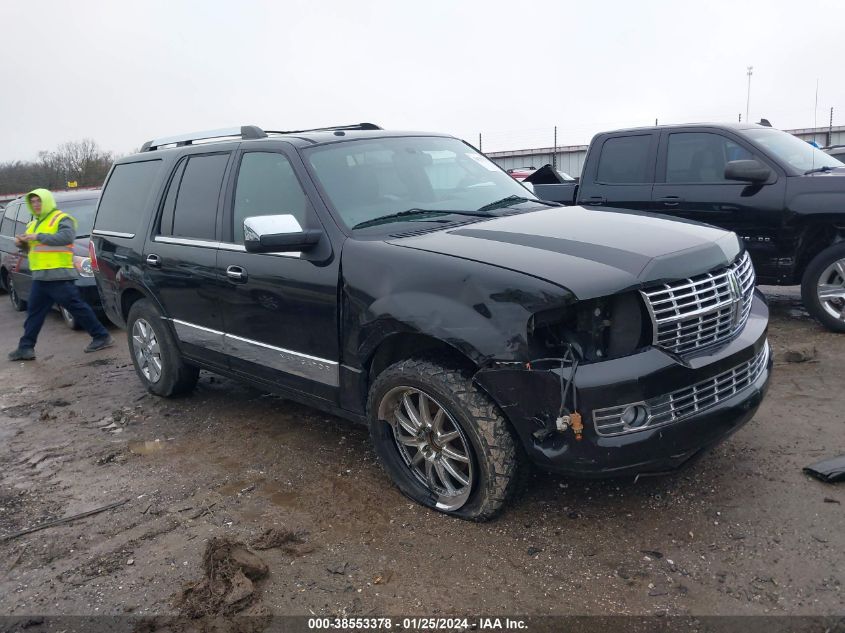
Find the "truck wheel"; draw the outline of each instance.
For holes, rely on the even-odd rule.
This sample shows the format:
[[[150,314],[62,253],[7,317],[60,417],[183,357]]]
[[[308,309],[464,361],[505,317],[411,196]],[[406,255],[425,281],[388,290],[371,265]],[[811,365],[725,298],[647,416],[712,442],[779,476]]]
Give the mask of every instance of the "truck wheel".
[[[8,290],[10,301],[15,311],[25,311],[27,307],[27,302],[21,298],[13,282],[13,278],[9,275],[8,280]]]
[[[140,299],[132,305],[127,320],[127,335],[130,354],[137,374],[148,390],[157,395],[169,397],[191,392],[195,388],[199,375],[199,369],[184,362],[181,357],[178,346],[171,333],[164,324],[160,313],[148,299]]]
[[[801,288],[803,302],[808,311],[826,327],[834,332],[845,332],[845,241],[829,247],[817,255],[809,264],[804,274]]]
[[[381,463],[401,492],[418,503],[464,519],[482,521],[493,518],[509,500],[517,486],[518,472],[523,455],[505,418],[488,396],[475,386],[467,372],[449,368],[432,361],[412,359],[394,364],[380,373],[369,391],[368,412],[371,438]]]

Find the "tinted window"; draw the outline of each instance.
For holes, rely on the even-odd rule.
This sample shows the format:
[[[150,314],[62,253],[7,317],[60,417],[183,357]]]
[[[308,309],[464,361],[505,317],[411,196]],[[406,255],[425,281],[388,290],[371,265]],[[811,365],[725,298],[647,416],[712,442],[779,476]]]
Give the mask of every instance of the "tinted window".
[[[619,137],[609,139],[603,144],[599,162],[597,178],[598,182],[614,184],[644,183],[649,181],[648,172],[648,157],[651,139],[651,135],[641,135],[637,136]]]
[[[122,164],[115,166],[103,192],[98,212],[96,225],[98,229],[134,234],[138,232],[152,190],[162,164],[161,160],[148,161]]]
[[[754,158],[752,154],[731,140],[718,134],[706,133],[677,133],[669,135],[667,162],[666,183],[716,183],[725,182],[724,173],[726,163],[735,160],[746,160]]]
[[[838,160],[843,163],[845,163],[845,152],[839,152],[837,153],[832,153],[831,155]]]
[[[225,169],[229,158],[229,154],[193,155],[188,160],[178,187],[173,215],[172,236],[214,240],[216,232],[216,212]],[[162,234],[167,236],[166,227],[162,227]]]
[[[2,227],[0,227],[0,234],[8,236],[12,236],[16,233],[15,226],[15,215],[19,205],[17,204],[10,204],[6,207],[2,221]]]
[[[96,209],[97,205],[97,198],[87,200],[78,200],[70,202],[58,203],[57,205],[59,209],[73,217],[77,222],[77,237],[84,237],[90,235]]]
[[[180,183],[185,167],[187,163],[187,159],[182,159],[178,164],[171,179],[163,206],[159,227],[159,233],[165,235],[171,235],[173,227],[173,214]]]
[[[248,217],[265,215],[286,214],[293,214],[302,226],[306,225],[306,217],[308,205],[307,198],[287,158],[282,153],[250,152],[243,155],[237,181],[235,194],[233,220],[234,242],[243,243],[243,220]]]
[[[16,233],[22,233],[26,231],[26,226],[33,218],[27,202],[21,202],[17,214],[16,229]]]

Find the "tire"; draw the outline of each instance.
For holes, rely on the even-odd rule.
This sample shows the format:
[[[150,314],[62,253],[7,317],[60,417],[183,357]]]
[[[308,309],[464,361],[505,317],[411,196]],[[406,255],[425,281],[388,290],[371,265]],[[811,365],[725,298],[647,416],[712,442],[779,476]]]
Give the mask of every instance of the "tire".
[[[81,326],[77,323],[74,316],[67,310],[61,306],[59,308],[63,321],[71,330],[80,330]]]
[[[524,456],[506,419],[489,397],[473,384],[471,374],[429,360],[411,359],[394,364],[379,374],[370,389],[367,407],[371,438],[380,462],[402,493],[418,503],[459,518],[476,521],[489,520],[498,514],[511,498],[517,486]],[[407,425],[410,421],[405,396],[409,398],[419,418],[425,418],[431,423],[411,427],[422,430],[413,438]],[[427,398],[428,416],[423,412],[422,397]],[[451,459],[457,455],[467,460]],[[456,471],[463,480],[451,474]]]
[[[807,310],[827,328],[835,332],[845,332],[845,241],[828,247],[816,256],[806,268],[802,281],[801,289],[802,299]],[[825,301],[820,295],[820,286],[825,286],[830,298]]]
[[[13,282],[13,278],[9,275],[8,280],[8,290],[10,301],[14,310],[20,312],[25,311],[27,307],[27,302],[21,298]]]
[[[188,393],[194,389],[198,381],[199,369],[184,362],[181,356],[178,345],[172,334],[165,325],[157,308],[148,299],[140,299],[132,305],[127,320],[127,337],[130,355],[138,376],[149,392],[165,397],[171,397]]]

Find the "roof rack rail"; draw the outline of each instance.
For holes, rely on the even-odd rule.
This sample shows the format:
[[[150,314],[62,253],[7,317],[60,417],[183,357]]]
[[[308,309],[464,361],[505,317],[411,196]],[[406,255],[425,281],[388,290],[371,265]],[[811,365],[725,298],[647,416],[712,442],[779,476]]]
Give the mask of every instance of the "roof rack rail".
[[[244,140],[266,138],[267,136],[266,132],[257,126],[249,125],[239,127],[225,128],[200,132],[196,132],[173,136],[154,139],[143,144],[140,152],[153,151],[165,145],[174,145],[178,147],[190,145],[195,141],[206,140],[229,137],[238,137]]]
[[[315,128],[310,129],[290,130],[285,131],[275,130],[267,130],[267,133],[280,134],[290,134],[310,132],[332,131],[353,130],[382,130],[383,128],[375,124],[366,122],[362,122],[363,123]]]

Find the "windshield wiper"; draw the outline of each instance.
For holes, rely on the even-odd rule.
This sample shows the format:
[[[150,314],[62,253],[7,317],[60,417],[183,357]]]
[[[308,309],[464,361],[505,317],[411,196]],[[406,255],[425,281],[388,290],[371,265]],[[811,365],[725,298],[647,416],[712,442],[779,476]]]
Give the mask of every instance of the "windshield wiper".
[[[359,223],[353,226],[352,229],[356,229],[370,227],[392,222],[410,216],[447,215],[451,215],[455,214],[460,215],[480,217],[493,217],[491,214],[479,212],[483,211],[442,210],[414,208],[403,211],[379,217]]]
[[[515,195],[511,195],[483,206],[478,209],[478,211],[488,211],[507,207],[524,202],[531,202],[541,204],[548,206],[563,206],[556,202],[547,201],[534,198],[529,198]]]
[[[804,175],[810,175],[808,174],[827,172],[831,171],[837,167],[833,167],[825,165],[820,167],[808,170],[804,172]]]

